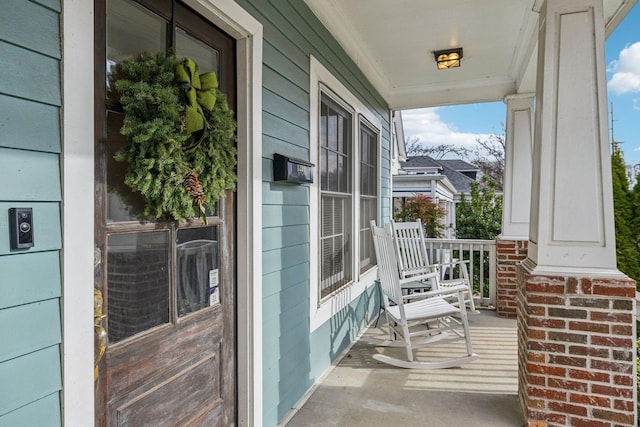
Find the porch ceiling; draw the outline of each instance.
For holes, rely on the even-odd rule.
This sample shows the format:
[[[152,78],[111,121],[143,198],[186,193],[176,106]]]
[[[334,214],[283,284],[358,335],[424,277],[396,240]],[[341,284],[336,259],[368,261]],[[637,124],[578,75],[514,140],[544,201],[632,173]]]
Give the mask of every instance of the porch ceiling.
[[[508,94],[534,92],[537,46],[537,22],[542,0],[414,0],[305,0],[311,9],[331,32],[389,103],[391,110],[501,100]],[[638,0],[603,0],[607,36]],[[433,51],[461,46],[463,50],[462,67],[446,70],[436,70]]]

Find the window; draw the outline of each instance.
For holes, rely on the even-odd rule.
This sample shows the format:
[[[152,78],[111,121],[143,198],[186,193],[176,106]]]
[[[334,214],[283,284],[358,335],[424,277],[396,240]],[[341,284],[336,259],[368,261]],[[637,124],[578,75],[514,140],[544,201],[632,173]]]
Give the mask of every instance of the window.
[[[377,176],[378,162],[377,148],[379,139],[377,133],[361,119],[360,124],[360,217],[360,272],[364,272],[375,264],[375,255],[370,227],[370,221],[377,220],[378,204],[378,180]]]
[[[320,230],[321,272],[320,291],[322,299],[349,282],[353,279],[351,268],[352,250],[351,221],[352,215],[351,211],[352,201],[351,171],[352,159],[350,152],[352,145],[352,114],[331,99],[324,93],[321,98],[320,133],[319,141],[320,151],[321,226]]]
[[[342,288],[358,279],[356,273],[363,273],[375,266],[375,259],[369,221],[378,219],[378,156],[379,132],[357,111],[327,88],[321,88],[318,131],[320,206],[319,231],[319,300],[324,300]]]
[[[382,120],[388,112],[376,115],[329,71],[312,56],[310,60],[310,162],[316,165],[314,180],[310,187],[310,306],[310,327],[313,332],[359,297],[368,288],[374,285],[377,276],[370,228],[370,220],[380,221],[380,152]]]
[[[218,78],[220,90],[226,94],[230,107],[234,110],[236,101],[235,40],[176,0],[109,0],[100,2],[97,10],[102,10],[99,27],[107,36],[96,38],[96,68],[99,72],[97,100],[99,106],[96,112],[97,131],[96,140],[96,246],[102,250],[105,268],[99,270],[98,287],[105,295],[108,337],[111,344],[134,337],[140,338],[144,332],[162,325],[200,321],[199,317],[191,315],[204,310],[221,311],[224,291],[233,294],[234,279],[233,257],[220,254],[232,254],[235,195],[229,191],[226,197],[207,209],[207,225],[198,219],[185,223],[145,217],[143,197],[125,185],[126,163],[114,161],[114,154],[129,142],[120,132],[125,117],[113,84],[118,64],[143,52],[173,51],[178,56],[189,56],[197,62],[200,72],[215,71]]]

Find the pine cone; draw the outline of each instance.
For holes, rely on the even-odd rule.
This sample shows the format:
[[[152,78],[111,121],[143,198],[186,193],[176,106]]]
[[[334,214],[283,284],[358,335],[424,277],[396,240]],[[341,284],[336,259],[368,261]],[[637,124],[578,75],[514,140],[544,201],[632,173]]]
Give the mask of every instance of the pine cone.
[[[191,172],[186,174],[183,182],[183,185],[187,192],[194,200],[196,204],[201,205],[205,204],[205,196],[204,191],[202,185],[199,180],[197,175],[195,172]]]

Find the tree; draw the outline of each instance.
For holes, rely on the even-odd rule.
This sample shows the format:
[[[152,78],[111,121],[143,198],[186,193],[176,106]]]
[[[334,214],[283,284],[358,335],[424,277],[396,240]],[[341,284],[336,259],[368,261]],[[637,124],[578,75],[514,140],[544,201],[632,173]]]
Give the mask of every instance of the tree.
[[[414,194],[414,197],[408,199],[404,205],[395,216],[395,220],[407,222],[415,221],[419,218],[425,227],[426,237],[442,237],[442,232],[444,228],[442,221],[445,214],[444,210],[432,201],[431,197],[420,194]]]
[[[442,144],[426,145],[420,142],[420,138],[415,136],[407,138],[405,147],[407,155],[411,157],[420,156],[428,156],[436,160],[444,158],[447,154],[451,154],[463,159],[467,159],[472,151],[467,148],[453,144]]]
[[[487,175],[495,180],[497,190],[502,192],[503,186],[503,179],[505,164],[505,154],[506,142],[503,128],[502,134],[491,134],[485,139],[476,138],[477,145],[473,151],[475,157],[470,162],[482,169],[483,175]]]
[[[636,227],[638,226],[637,213],[638,203],[636,188],[640,187],[637,183],[633,191],[629,191],[629,184],[626,173],[626,169],[622,152],[616,143],[613,143],[611,158],[613,192],[616,246],[616,254],[618,269],[638,282],[640,279],[640,260],[639,233]]]
[[[460,145],[450,144],[439,144],[427,145],[421,142],[419,137],[413,136],[406,139],[406,151],[408,156],[428,156],[436,160],[442,159],[448,155],[452,155],[468,162],[480,168],[483,174],[492,177],[496,182],[497,190],[502,192],[503,186],[503,179],[505,160],[505,143],[504,126],[502,134],[492,134],[484,139],[476,138],[476,144],[473,149],[468,148]]]
[[[462,193],[460,202],[456,208],[456,237],[460,239],[481,239],[492,240],[501,232],[502,216],[502,197],[496,193],[497,184],[495,180],[488,175],[484,175],[479,182],[475,182],[471,183],[471,191],[469,200]]]

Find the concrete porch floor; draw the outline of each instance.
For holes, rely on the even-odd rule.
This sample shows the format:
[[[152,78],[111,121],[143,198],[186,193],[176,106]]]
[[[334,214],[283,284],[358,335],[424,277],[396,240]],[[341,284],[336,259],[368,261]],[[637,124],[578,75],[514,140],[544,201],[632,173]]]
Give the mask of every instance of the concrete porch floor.
[[[474,352],[479,355],[479,359],[462,367],[438,370],[420,370],[396,368],[373,360],[372,355],[383,350],[366,342],[361,338],[318,386],[301,408],[294,409],[282,425],[289,427],[338,426],[352,427],[365,426],[412,426],[465,427],[469,426],[516,427],[523,426],[524,420],[517,394],[517,343],[516,320],[497,317],[493,311],[482,310],[479,315],[470,315],[469,320]],[[464,355],[464,341],[454,343],[435,345],[417,350],[416,360],[431,360],[443,354]],[[363,337],[374,336],[383,338],[387,336],[382,317],[377,327],[368,328]],[[385,353],[400,358],[406,357],[405,350],[384,348]]]

